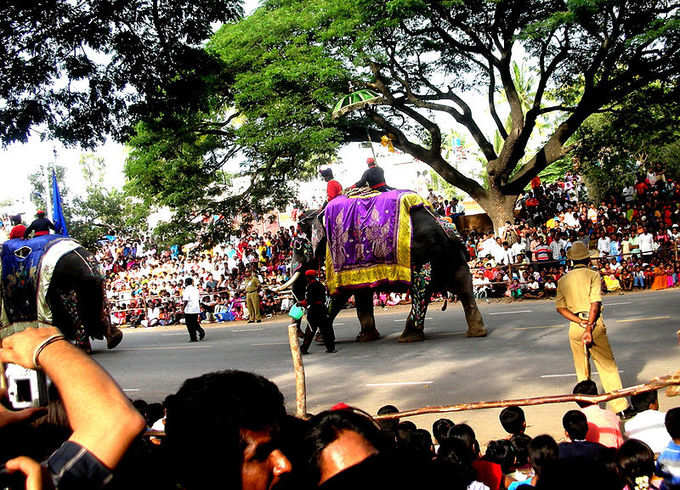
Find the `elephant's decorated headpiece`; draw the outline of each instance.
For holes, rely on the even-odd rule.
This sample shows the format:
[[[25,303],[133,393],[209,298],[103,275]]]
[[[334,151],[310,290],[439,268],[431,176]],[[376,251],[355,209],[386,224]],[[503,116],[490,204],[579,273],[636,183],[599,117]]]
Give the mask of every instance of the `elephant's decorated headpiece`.
[[[297,236],[292,243],[293,253],[291,265],[291,274],[292,274],[299,270],[303,265],[312,261],[313,257],[313,249],[310,241],[305,236]]]

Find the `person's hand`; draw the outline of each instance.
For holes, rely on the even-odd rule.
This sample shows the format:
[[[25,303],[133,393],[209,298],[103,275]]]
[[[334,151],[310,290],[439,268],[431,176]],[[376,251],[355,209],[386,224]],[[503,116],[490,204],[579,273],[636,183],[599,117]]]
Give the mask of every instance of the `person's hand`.
[[[27,420],[38,415],[45,413],[45,409],[41,407],[36,407],[15,411],[7,409],[4,405],[0,404],[0,428]],[[3,389],[0,389],[0,399],[7,399],[7,390]]]
[[[20,365],[28,369],[35,369],[33,357],[36,348],[44,341],[50,337],[61,333],[57,328],[51,327],[45,327],[43,328],[29,328],[21,332],[12,335],[2,340],[0,347],[0,361],[4,363],[12,363]]]
[[[18,471],[24,474],[26,478],[25,483],[25,490],[41,490],[43,487],[43,481],[44,471],[40,464],[34,460],[25,456],[21,456],[10,460],[6,462],[5,467],[10,474]]]
[[[589,347],[592,343],[593,339],[592,338],[592,333],[587,327],[583,334],[582,339],[583,342],[586,347]]]

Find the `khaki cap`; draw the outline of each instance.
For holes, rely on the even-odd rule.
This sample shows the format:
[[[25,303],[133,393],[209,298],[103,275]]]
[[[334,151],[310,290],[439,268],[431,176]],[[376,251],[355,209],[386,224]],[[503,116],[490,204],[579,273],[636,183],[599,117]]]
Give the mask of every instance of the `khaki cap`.
[[[586,259],[590,257],[589,251],[588,250],[584,243],[580,241],[576,241],[569,250],[567,254],[568,258],[576,261]]]

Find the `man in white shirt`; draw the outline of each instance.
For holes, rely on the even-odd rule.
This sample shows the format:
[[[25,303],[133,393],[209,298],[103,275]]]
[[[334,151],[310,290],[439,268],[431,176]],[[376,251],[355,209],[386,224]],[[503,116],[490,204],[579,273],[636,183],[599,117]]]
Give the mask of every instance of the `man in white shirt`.
[[[579,223],[577,219],[575,217],[572,211],[572,207],[568,207],[567,210],[564,215],[564,220],[567,227],[572,228],[577,228],[579,227]]]
[[[637,439],[644,442],[657,454],[663,451],[671,440],[671,438],[665,426],[665,413],[659,411],[657,390],[631,396],[632,405],[637,414],[623,425],[626,438],[631,439]]]
[[[631,184],[622,190],[622,195],[624,199],[625,202],[632,202],[634,199],[634,188]]]
[[[526,250],[526,245],[523,240],[522,240],[515,242],[511,247],[513,258],[517,258],[517,257],[520,253],[524,253]]]
[[[609,255],[610,251],[610,238],[604,234],[598,239],[597,248],[599,252],[599,256],[601,257]]]
[[[512,249],[510,249],[507,241],[505,241],[504,243],[503,241],[503,246],[501,258],[500,263],[504,265],[510,265],[514,263],[514,253],[513,255]]]
[[[644,255],[651,255],[654,250],[654,238],[652,234],[648,231],[647,227],[643,227],[644,232],[638,236],[638,245],[640,252]]]
[[[200,302],[199,291],[193,284],[193,278],[186,278],[185,283],[185,288],[183,293],[184,313],[186,325],[190,338],[190,342],[196,342],[197,340],[197,332],[201,341],[205,336],[205,332],[199,324],[198,319],[200,312]]]
[[[552,243],[551,241],[550,247],[552,254],[552,260],[560,260],[562,250],[564,249],[560,234],[559,233],[554,236]]]

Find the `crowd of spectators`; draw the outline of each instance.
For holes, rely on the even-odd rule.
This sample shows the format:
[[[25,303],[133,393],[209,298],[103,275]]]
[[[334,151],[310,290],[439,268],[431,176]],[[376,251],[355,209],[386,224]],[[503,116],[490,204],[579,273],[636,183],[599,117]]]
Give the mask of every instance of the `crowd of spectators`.
[[[247,489],[378,489],[445,488],[455,490],[514,490],[518,488],[643,490],[677,488],[680,483],[680,407],[660,413],[656,391],[635,394],[631,399],[636,414],[622,425],[614,413],[583,401],[562,416],[564,436],[528,435],[525,414],[521,407],[509,406],[499,413],[499,438],[482,445],[470,425],[439,418],[429,432],[410,421],[399,421],[397,407],[383,406],[377,415],[394,417],[377,420],[361,410],[342,403],[302,419],[287,414],[282,394],[274,383],[260,376],[240,371],[214,372],[186,380],[177,392],[167,397],[163,404],[129,400],[102,367],[62,338],[54,328],[40,328],[14,334],[3,341],[0,358],[30,368],[42,368],[54,383],[48,407],[11,412],[0,405],[0,435],[4,442],[0,456],[4,468],[0,473],[2,488],[114,488],[201,489],[218,487]],[[593,381],[581,381],[573,392],[584,396],[598,393]]]
[[[219,245],[208,251],[170,249],[159,249],[148,236],[137,241],[113,237],[102,244],[96,256],[107,274],[107,294],[112,307],[112,319],[115,324],[126,324],[134,327],[143,326],[171,325],[179,323],[183,316],[182,296],[185,277],[192,277],[201,294],[201,319],[209,321],[225,321],[248,319],[245,297],[246,271],[254,271],[263,285],[260,291],[262,313],[268,317],[289,307],[289,298],[272,293],[271,287],[284,283],[289,277],[290,272],[291,240],[295,233],[292,227],[273,233],[250,233],[231,243]]]
[[[638,174],[636,185],[623,188],[619,193],[608,195],[598,203],[588,201],[584,184],[579,176],[567,174],[565,180],[545,185],[536,177],[532,182],[531,189],[519,198],[515,210],[515,224],[506,223],[497,234],[472,232],[462,234],[470,255],[475,293],[478,297],[542,298],[554,295],[557,281],[570,269],[566,254],[574,241],[582,241],[591,251],[602,277],[604,292],[621,292],[636,289],[662,289],[678,286],[677,253],[676,244],[680,236],[680,183],[667,176],[658,168]],[[445,216],[449,212],[445,206],[438,206]]]

